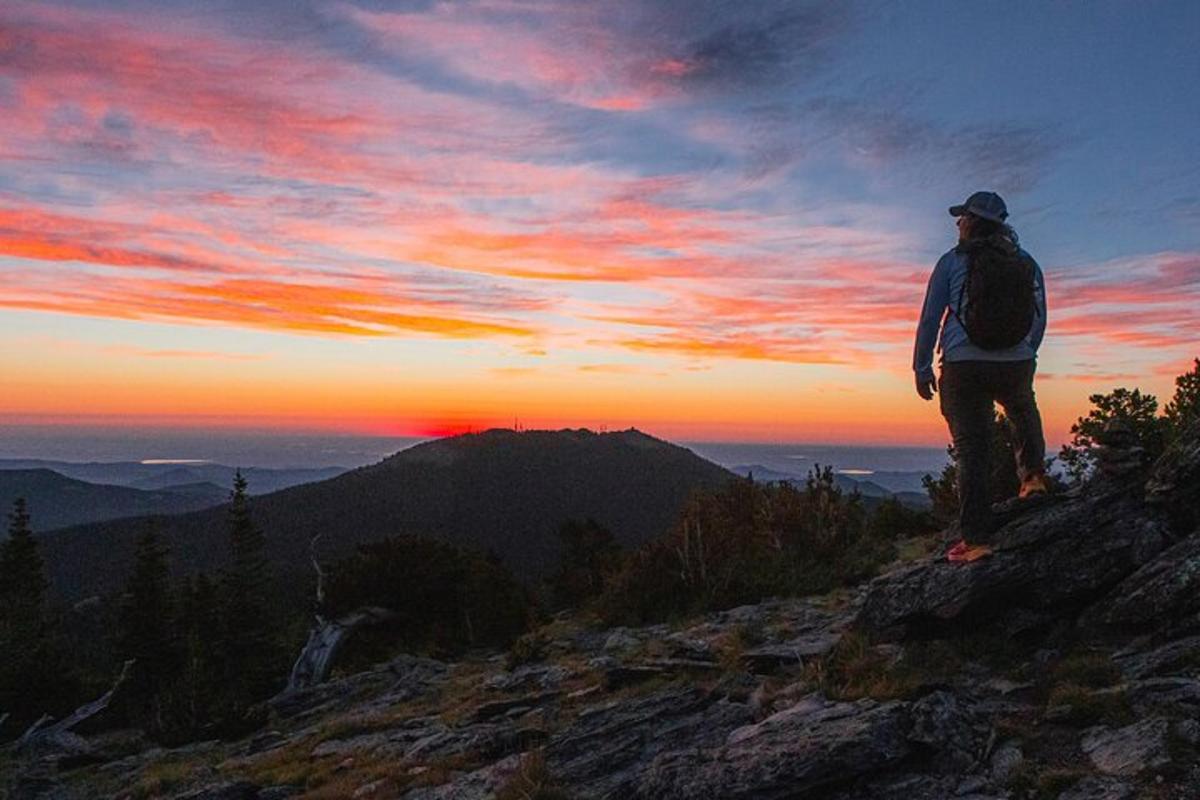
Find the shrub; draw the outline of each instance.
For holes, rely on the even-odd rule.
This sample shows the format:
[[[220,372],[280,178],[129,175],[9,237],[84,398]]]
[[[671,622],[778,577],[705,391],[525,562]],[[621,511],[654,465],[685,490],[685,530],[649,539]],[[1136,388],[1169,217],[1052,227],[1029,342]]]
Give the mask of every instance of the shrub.
[[[820,593],[870,577],[895,555],[890,533],[869,525],[859,495],[843,493],[835,483],[832,468],[812,472],[802,488],[786,482],[764,484],[741,478],[721,489],[693,494],[669,534],[631,554],[607,585],[600,604],[601,614],[611,623],[631,624],[755,602],[770,596]]]
[[[1047,704],[1048,709],[1056,709],[1056,720],[1072,725],[1084,727],[1099,724],[1118,726],[1126,725],[1134,721],[1134,715],[1126,694],[1120,691],[1094,691],[1082,686],[1067,683],[1057,686],[1050,692]]]
[[[559,567],[547,582],[554,604],[559,607],[578,607],[600,595],[606,582],[621,567],[622,551],[611,532],[590,518],[583,520],[570,520],[560,527],[558,533],[562,548]]]
[[[527,629],[532,613],[532,603],[527,593],[500,564],[446,543],[404,535],[359,546],[359,553],[332,566],[323,613],[332,617],[363,606],[381,606],[396,612],[396,617],[380,628],[389,638],[410,649],[423,648],[454,653],[468,647],[506,647]]]

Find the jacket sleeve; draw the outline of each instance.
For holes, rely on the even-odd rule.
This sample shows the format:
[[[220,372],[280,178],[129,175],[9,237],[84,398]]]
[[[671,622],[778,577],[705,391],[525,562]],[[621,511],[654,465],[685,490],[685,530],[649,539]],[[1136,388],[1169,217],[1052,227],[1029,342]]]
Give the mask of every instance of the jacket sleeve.
[[[1029,335],[1029,343],[1036,354],[1043,340],[1047,324],[1047,295],[1043,271],[1034,259],[1035,275],[1035,299],[1037,307],[1037,313]]]
[[[913,361],[913,369],[916,374],[923,377],[933,377],[933,355],[938,335],[949,300],[949,252],[939,260],[932,273],[926,289],[925,297],[915,339]]]

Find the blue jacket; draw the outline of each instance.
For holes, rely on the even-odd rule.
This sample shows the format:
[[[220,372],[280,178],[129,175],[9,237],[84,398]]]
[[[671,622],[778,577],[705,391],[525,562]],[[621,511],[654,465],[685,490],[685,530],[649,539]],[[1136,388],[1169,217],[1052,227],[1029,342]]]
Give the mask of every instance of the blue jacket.
[[[933,378],[933,358],[935,341],[941,354],[941,362],[976,360],[991,361],[1017,361],[1033,359],[1042,341],[1046,326],[1046,296],[1043,272],[1034,260],[1037,312],[1033,325],[1025,340],[1016,346],[1001,350],[984,350],[972,344],[956,313],[958,299],[967,275],[967,256],[952,249],[939,259],[929,280],[914,345],[913,368],[917,375],[923,378]]]

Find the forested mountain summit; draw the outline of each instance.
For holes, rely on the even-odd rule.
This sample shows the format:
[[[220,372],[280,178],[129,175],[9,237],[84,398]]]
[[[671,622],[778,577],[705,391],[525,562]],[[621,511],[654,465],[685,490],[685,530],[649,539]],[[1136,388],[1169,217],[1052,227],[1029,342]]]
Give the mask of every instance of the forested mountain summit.
[[[521,431],[495,429],[418,444],[374,464],[322,481],[293,487],[253,498],[255,521],[264,534],[268,559],[283,573],[308,573],[313,540],[319,536],[317,555],[331,560],[352,553],[357,545],[404,534],[425,536],[492,553],[522,579],[537,579],[554,566],[559,554],[558,528],[568,520],[592,519],[611,531],[620,545],[635,546],[665,532],[692,491],[722,485],[734,476],[686,449],[634,430],[598,434],[587,430]],[[79,598],[118,589],[132,562],[137,537],[153,522],[173,554],[172,568],[177,573],[216,570],[223,560],[225,505],[192,514],[112,521],[66,529],[42,538],[50,580],[62,597]]]

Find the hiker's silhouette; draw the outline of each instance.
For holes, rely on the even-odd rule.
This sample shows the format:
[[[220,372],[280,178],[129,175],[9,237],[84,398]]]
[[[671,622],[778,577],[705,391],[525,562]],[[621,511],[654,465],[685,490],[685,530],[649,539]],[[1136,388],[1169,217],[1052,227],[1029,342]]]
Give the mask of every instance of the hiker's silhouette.
[[[1045,442],[1033,388],[1037,352],[1046,330],[1046,296],[1043,272],[1033,258],[1019,246],[1016,232],[1005,222],[1009,212],[998,194],[986,191],[973,193],[963,204],[950,207],[958,228],[959,242],[939,259],[930,277],[916,334],[913,362],[917,394],[927,401],[938,391],[941,411],[948,423],[958,460],[959,519],[962,538],[947,554],[951,560],[973,560],[988,554],[994,527],[990,487],[990,431],[996,402],[1000,404],[1014,427],[1016,464],[1021,481],[1020,496],[1046,492],[1048,485],[1044,470]],[[935,343],[940,356],[940,378],[934,376],[933,362]]]

